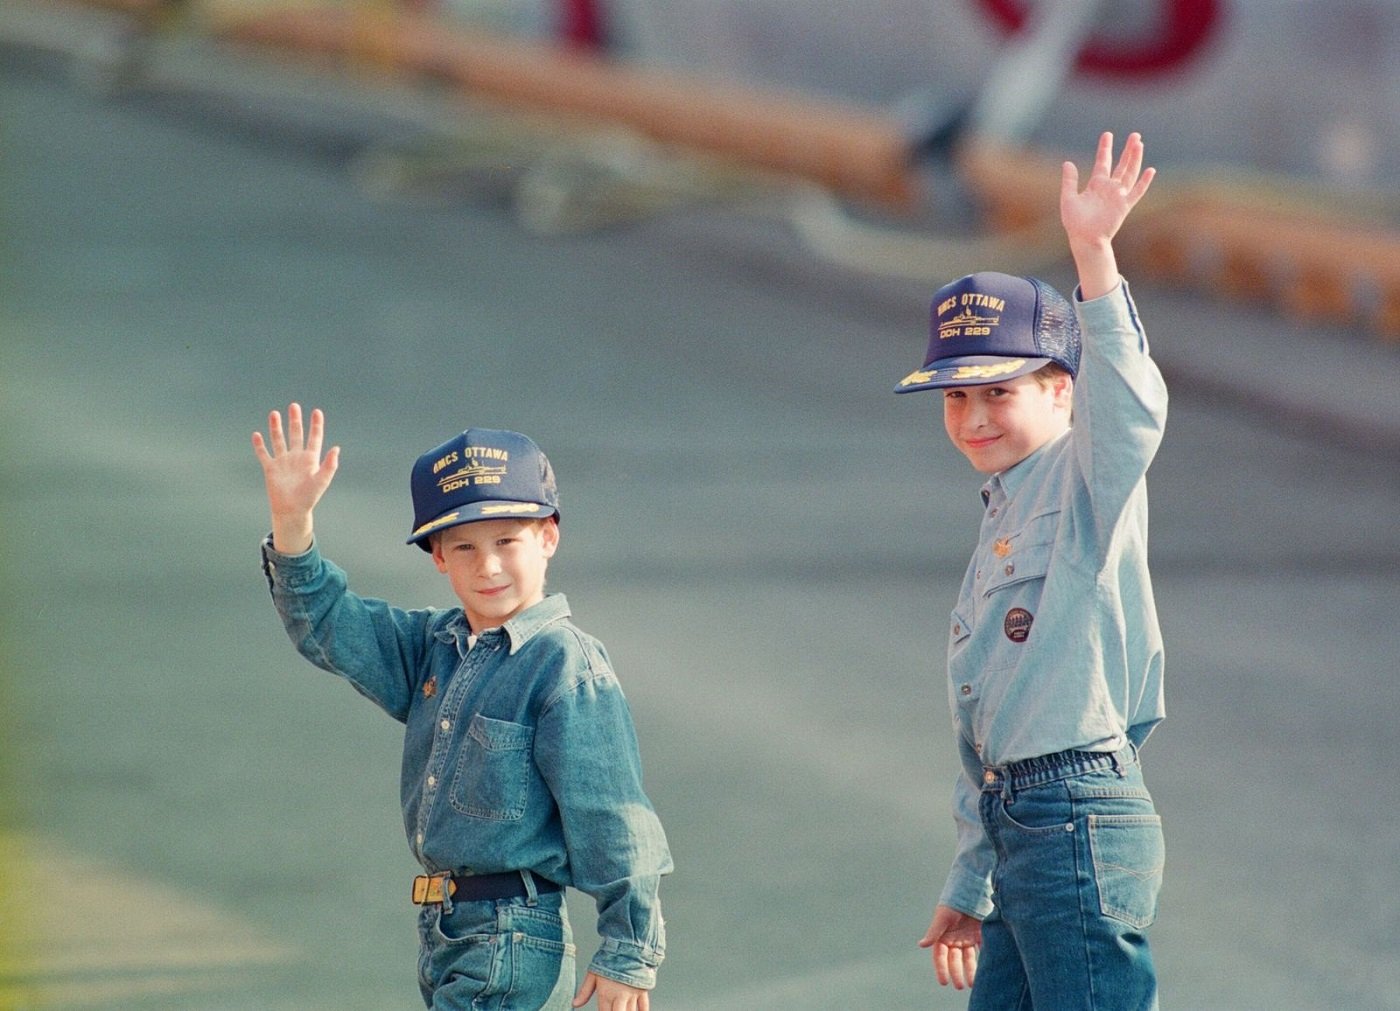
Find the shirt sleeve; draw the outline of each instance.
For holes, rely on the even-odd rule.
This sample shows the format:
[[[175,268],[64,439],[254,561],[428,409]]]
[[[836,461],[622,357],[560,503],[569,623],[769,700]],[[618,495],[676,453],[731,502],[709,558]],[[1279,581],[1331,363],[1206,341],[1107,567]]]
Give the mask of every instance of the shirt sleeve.
[[[957,832],[957,846],[952,866],[938,903],[983,920],[992,911],[991,890],[991,877],[995,859],[994,851],[984,832],[978,810],[981,787],[972,782],[965,768],[960,770],[954,785],[952,809]],[[958,743],[964,764],[979,764],[974,751],[962,736],[958,734]]]
[[[345,572],[321,555],[315,544],[303,554],[291,556],[275,551],[270,536],[262,544],[263,569],[279,616],[297,651],[314,665],[341,677],[399,721],[405,722],[428,637],[427,623],[431,612],[399,610],[380,600],[360,597],[349,590]]]
[[[589,675],[556,696],[541,715],[536,738],[536,760],[559,808],[574,887],[595,898],[601,946],[590,964],[590,971],[637,988],[654,988],[657,968],[664,957],[665,935],[658,894],[661,877],[674,868],[661,824],[643,790],[639,750],[630,711],[615,676],[598,652]]]
[[[1097,299],[1082,302],[1076,289],[1075,307],[1080,321],[1082,337],[1081,365],[1074,388],[1072,437],[1076,456],[1100,530],[1097,543],[1104,545],[1138,484],[1142,481],[1164,435],[1168,391],[1153,359],[1126,280],[1117,287]]]

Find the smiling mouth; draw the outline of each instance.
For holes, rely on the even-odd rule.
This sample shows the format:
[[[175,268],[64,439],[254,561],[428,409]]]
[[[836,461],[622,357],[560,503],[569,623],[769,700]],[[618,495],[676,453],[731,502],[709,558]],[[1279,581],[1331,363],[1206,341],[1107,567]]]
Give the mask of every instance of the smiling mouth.
[[[491,587],[480,589],[476,592],[481,595],[486,596],[495,596],[501,594],[509,588],[508,586],[500,586],[496,587]]]

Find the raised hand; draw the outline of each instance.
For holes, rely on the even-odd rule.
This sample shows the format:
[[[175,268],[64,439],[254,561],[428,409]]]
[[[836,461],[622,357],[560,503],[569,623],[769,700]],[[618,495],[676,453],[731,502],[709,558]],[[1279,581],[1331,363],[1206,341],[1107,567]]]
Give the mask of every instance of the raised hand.
[[[338,468],[339,446],[332,447],[322,458],[324,431],[324,414],[317,408],[311,412],[309,430],[304,433],[301,406],[292,402],[287,410],[287,427],[284,433],[280,411],[271,411],[268,422],[269,435],[265,442],[261,432],[252,433],[253,450],[263,471],[273,528],[274,549],[285,554],[299,554],[312,546],[312,511],[329,486]]]
[[[1140,133],[1130,133],[1116,166],[1113,162],[1113,134],[1106,132],[1101,135],[1091,171],[1082,191],[1079,187],[1079,172],[1073,161],[1063,163],[1060,198],[1061,219],[1080,275],[1082,297],[1087,300],[1098,297],[1115,287],[1119,278],[1111,242],[1127,216],[1147,191],[1156,173],[1152,167],[1143,168],[1144,146]]]

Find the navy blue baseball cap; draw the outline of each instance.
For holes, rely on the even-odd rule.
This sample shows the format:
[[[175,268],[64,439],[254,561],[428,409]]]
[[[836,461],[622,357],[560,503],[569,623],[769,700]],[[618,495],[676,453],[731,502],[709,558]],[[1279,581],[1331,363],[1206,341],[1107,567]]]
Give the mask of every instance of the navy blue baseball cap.
[[[413,530],[407,542],[431,552],[430,535],[450,527],[479,520],[510,518],[559,518],[557,486],[552,467],[541,449],[528,437],[512,431],[471,428],[419,457],[411,472],[411,488],[414,507]]]
[[[1025,375],[1054,362],[1064,367],[1072,376],[1077,374],[1080,355],[1080,336],[1077,318],[1068,301],[1051,286],[1037,279],[992,272],[981,272],[965,276],[939,289],[932,298],[930,336],[923,367],[906,376],[893,392],[900,393],[939,388],[989,384]]]

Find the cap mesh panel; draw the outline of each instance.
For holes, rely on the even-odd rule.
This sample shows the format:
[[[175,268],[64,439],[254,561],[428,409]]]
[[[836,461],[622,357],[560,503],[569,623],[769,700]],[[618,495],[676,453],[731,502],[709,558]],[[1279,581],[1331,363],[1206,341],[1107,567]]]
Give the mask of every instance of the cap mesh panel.
[[[1035,278],[1027,278],[1038,291],[1038,310],[1034,325],[1035,339],[1043,357],[1048,358],[1067,368],[1072,375],[1077,375],[1080,357],[1080,333],[1076,315],[1070,303],[1053,287]]]

